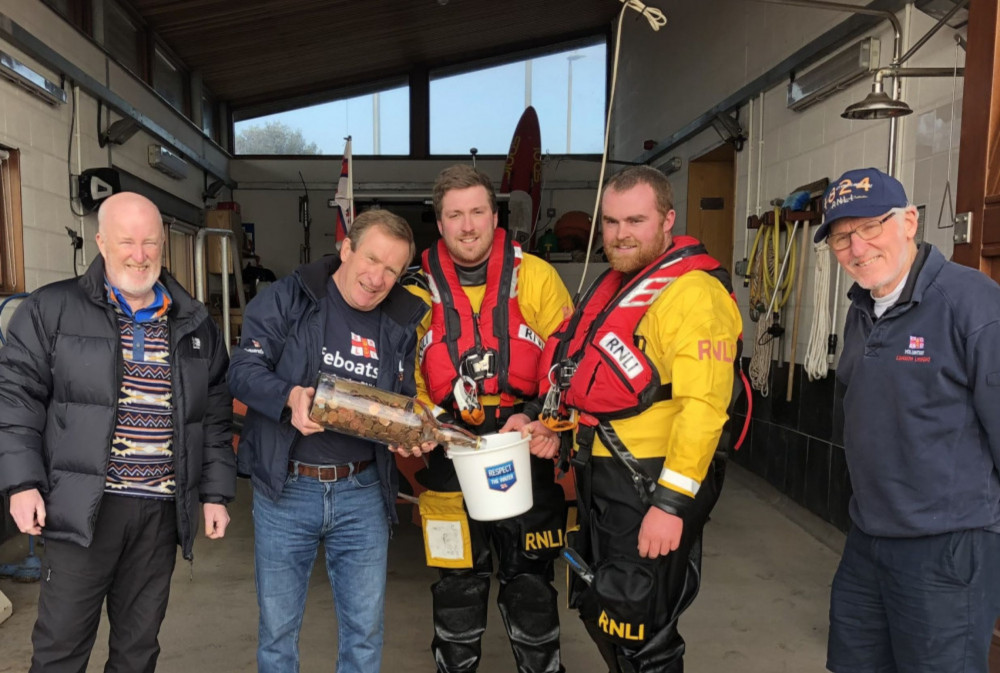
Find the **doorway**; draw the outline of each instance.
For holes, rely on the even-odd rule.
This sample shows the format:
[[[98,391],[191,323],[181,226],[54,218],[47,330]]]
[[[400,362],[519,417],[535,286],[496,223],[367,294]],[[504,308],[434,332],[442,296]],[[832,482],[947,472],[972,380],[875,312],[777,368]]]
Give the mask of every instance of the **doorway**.
[[[701,241],[710,255],[720,262],[722,266],[732,273],[733,255],[735,185],[735,150],[730,144],[724,144],[690,161],[689,166],[687,201],[687,234]]]

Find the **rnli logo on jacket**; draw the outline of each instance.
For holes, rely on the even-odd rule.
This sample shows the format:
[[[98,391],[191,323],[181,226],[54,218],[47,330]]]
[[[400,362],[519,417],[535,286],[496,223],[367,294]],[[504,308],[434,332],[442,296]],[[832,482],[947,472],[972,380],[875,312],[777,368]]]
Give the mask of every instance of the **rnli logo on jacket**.
[[[925,354],[925,341],[924,337],[911,335],[909,338],[907,348],[904,349],[903,353],[896,356],[896,361],[904,362],[927,363],[931,362],[931,357]]]
[[[201,349],[201,340],[197,337],[191,337],[191,341],[192,349],[200,351]]]
[[[636,641],[640,642],[644,640],[644,624],[635,624],[622,621],[618,621],[608,616],[607,612],[602,610],[598,622],[599,627],[606,633],[611,636],[623,640]]]
[[[540,349],[544,349],[544,343],[538,335],[526,325],[521,324],[518,331],[518,336],[520,339],[528,341],[534,344]]]
[[[735,344],[722,340],[713,341],[711,340],[698,340],[698,360],[704,360],[709,357],[721,362],[733,363],[735,358]]]
[[[599,346],[619,367],[624,375],[631,380],[643,373],[644,367],[640,359],[632,350],[626,342],[613,332],[608,332],[599,342]]]
[[[264,351],[260,342],[254,339],[250,339],[249,342],[250,342],[248,346],[244,346],[244,349],[246,352],[258,355],[264,355]]]
[[[509,490],[517,481],[517,477],[513,461],[508,461],[503,463],[486,467],[485,470],[490,490],[505,491]]]
[[[362,337],[352,332],[351,335],[351,354],[355,356],[361,356],[370,359],[379,360],[374,339]]]

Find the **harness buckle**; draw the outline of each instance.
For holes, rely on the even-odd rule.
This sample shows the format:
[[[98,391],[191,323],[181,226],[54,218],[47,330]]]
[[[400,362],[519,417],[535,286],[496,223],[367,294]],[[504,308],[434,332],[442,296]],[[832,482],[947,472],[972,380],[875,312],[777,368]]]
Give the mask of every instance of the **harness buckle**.
[[[549,382],[562,390],[566,390],[570,387],[572,378],[577,371],[578,365],[576,361],[569,359],[565,359],[553,366],[549,373]]]
[[[481,425],[485,420],[485,411],[478,398],[476,382],[471,377],[463,375],[457,379],[453,388],[453,395],[456,406],[464,423],[476,426]]]
[[[496,375],[496,352],[488,350],[480,350],[470,353],[464,357],[461,363],[461,376],[469,378],[475,382],[479,382]]]
[[[567,409],[564,403],[564,393],[572,374],[566,375],[567,365],[575,372],[576,364],[568,360],[557,364],[550,368],[548,376],[550,387],[545,397],[539,421],[553,432],[560,432],[576,428],[578,414],[576,409]],[[564,381],[566,385],[562,385]]]

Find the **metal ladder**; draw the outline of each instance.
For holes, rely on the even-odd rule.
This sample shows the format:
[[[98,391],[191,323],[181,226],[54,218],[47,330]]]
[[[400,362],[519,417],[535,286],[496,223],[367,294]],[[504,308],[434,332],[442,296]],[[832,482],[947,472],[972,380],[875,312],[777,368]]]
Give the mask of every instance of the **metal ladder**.
[[[223,273],[221,275],[222,295],[223,333],[227,354],[231,348],[231,326],[229,280],[228,268],[232,266],[236,282],[238,303],[242,313],[246,305],[246,299],[242,277],[243,269],[241,251],[235,243],[235,235],[231,230],[216,228],[200,228],[195,237],[195,288],[198,301],[205,303],[207,297],[205,251],[206,239],[211,236],[218,237],[220,241]]]

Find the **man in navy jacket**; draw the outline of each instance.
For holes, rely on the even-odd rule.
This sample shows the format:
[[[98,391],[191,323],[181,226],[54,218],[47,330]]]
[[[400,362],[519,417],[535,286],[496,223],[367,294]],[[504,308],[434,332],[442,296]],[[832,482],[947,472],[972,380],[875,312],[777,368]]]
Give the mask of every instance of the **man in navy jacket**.
[[[254,489],[255,567],[259,608],[258,669],[261,673],[293,673],[299,670],[298,641],[309,578],[319,545],[323,545],[337,612],[339,653],[335,669],[342,673],[373,673],[379,670],[383,637],[383,620],[389,528],[394,521],[398,478],[393,457],[383,446],[324,429],[309,418],[317,374],[322,371],[394,392],[415,395],[413,372],[417,326],[427,306],[396,283],[413,256],[413,235],[405,220],[387,211],[374,209],[357,217],[339,254],[304,266],[261,292],[246,308],[240,347],[231,354],[230,382],[232,393],[249,407],[237,457],[241,475],[250,475]]]
[[[949,262],[930,243],[915,244],[917,213],[897,180],[874,168],[846,172],[826,193],[824,221],[814,240],[826,240],[839,263],[854,281],[837,378],[844,387],[844,444],[853,490],[850,512],[853,523],[832,588],[827,667],[834,672],[987,672],[988,645],[1000,607],[1000,287],[983,273]]]

